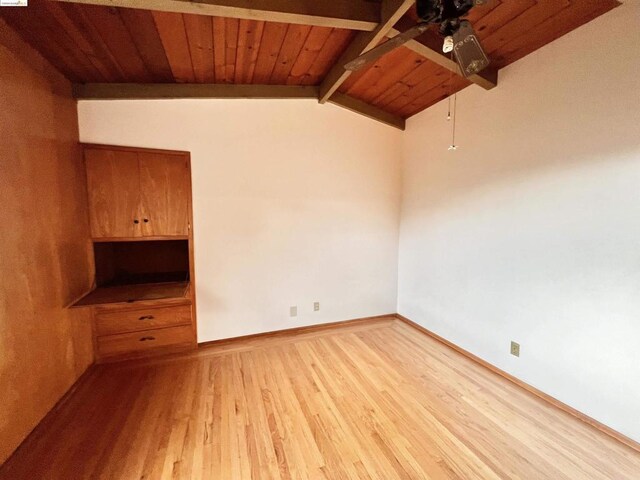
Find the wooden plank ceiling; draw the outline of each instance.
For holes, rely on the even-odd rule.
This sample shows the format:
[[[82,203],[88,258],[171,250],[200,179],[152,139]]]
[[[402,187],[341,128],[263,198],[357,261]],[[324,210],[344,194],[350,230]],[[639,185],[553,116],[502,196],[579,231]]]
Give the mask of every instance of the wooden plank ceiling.
[[[33,46],[42,53],[73,82],[140,83],[212,83],[298,85],[317,85],[353,36],[352,31],[342,29],[198,15],[31,0],[27,12],[22,9],[3,9],[2,16]]]
[[[468,17],[475,29],[494,67],[499,69],[506,66],[619,5],[618,0],[490,0],[485,5],[474,8]],[[406,47],[401,47],[351,76],[342,86],[340,91],[404,118],[410,117],[469,85],[469,81],[427,60]],[[413,8],[398,26],[401,31],[415,24],[417,17]],[[438,45],[441,41],[435,39],[432,31],[418,38],[421,43]]]
[[[215,83],[220,84],[319,85],[358,32],[337,28],[168,12],[35,0],[30,0],[28,8],[1,8],[0,14],[20,35],[74,83]],[[495,68],[502,68],[618,5],[618,0],[489,0],[485,5],[474,8],[469,16]],[[469,81],[421,56],[410,48],[400,48],[346,79],[338,91],[401,118],[409,117],[469,85]],[[415,24],[416,15],[413,7],[396,25],[396,30],[403,30]],[[416,40],[437,50],[441,41],[430,31]]]

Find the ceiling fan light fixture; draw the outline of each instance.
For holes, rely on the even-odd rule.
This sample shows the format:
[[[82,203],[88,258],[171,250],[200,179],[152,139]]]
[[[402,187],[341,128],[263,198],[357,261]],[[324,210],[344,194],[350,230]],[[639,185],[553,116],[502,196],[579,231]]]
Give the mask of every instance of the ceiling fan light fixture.
[[[431,25],[440,24],[439,32],[444,38],[442,49],[445,54],[453,51],[462,74],[467,77],[476,73],[488,66],[489,62],[471,25],[468,20],[461,20],[475,5],[485,3],[479,0],[417,0],[417,12],[420,22],[407,30],[370,49],[343,65],[345,70],[354,72],[373,62],[402,45],[426,32]]]
[[[459,29],[454,33],[453,38],[454,44],[453,51],[462,73],[466,77],[473,75],[478,73],[488,66],[490,62],[481,45],[473,29],[468,21],[462,21]]]
[[[443,53],[449,53],[453,50],[454,46],[453,36],[446,36],[444,39],[443,46],[442,51],[443,49]]]

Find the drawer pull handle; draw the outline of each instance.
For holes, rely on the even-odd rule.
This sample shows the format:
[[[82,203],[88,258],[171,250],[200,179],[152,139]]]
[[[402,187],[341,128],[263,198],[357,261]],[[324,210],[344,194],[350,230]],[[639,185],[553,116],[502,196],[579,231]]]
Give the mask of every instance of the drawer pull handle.
[[[142,342],[145,341],[151,341],[155,340],[155,337],[151,336],[145,336],[147,337],[143,337],[138,340]]]
[[[150,320],[154,319],[154,316],[152,315],[147,315],[139,317],[139,320]]]

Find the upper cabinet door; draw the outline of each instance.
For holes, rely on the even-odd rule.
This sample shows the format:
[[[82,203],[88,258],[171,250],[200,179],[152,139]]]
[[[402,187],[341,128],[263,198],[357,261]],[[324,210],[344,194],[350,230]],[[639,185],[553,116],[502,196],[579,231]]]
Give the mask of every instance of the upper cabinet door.
[[[144,236],[161,236],[188,235],[190,212],[191,185],[189,160],[187,156],[178,154],[153,153],[139,152],[138,156],[140,173],[142,230]]]
[[[142,236],[142,221],[139,215],[140,197],[140,180],[137,153],[124,151],[86,148],[85,154],[91,230],[93,238],[124,237],[135,237]]]

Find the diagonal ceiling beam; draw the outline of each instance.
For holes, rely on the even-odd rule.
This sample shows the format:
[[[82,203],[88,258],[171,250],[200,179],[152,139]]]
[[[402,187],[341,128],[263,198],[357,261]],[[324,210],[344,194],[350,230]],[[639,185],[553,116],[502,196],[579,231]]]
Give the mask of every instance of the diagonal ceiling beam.
[[[369,32],[359,32],[331,69],[321,84],[319,98],[320,103],[325,103],[337,90],[352,72],[345,69],[344,65],[375,46],[382,40],[413,4],[416,0],[382,0],[380,11],[380,22],[375,29]]]
[[[373,30],[380,23],[380,13],[379,4],[366,0],[251,0],[53,0],[72,3],[98,5],[114,7],[134,8],[169,12],[186,13],[255,20],[289,23],[367,31]]]
[[[385,111],[377,107],[345,94],[337,92],[330,98],[329,103],[331,103],[346,109],[393,127],[397,128],[401,130],[405,130],[405,119]]]
[[[404,46],[409,49],[444,68],[458,75],[462,75],[459,67],[456,61],[442,53],[442,40],[440,36],[431,31],[427,31],[426,33],[406,43]],[[488,90],[497,86],[498,72],[496,68],[490,66],[478,74],[468,77],[468,80]],[[388,36],[392,37],[416,25],[411,19],[404,17],[397,22],[394,28],[389,30]]]

